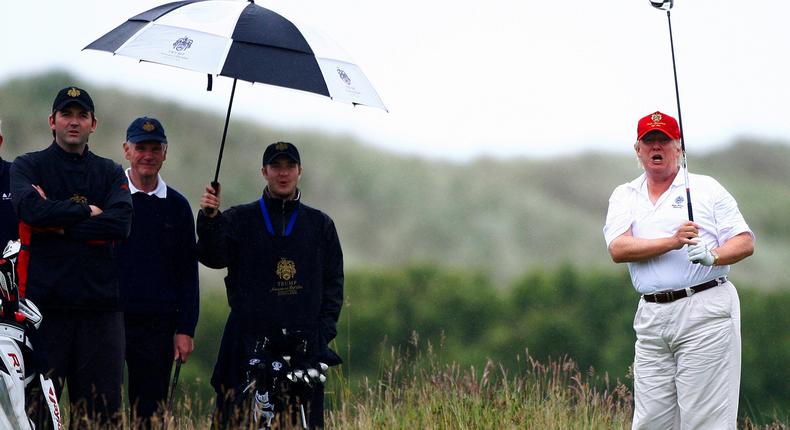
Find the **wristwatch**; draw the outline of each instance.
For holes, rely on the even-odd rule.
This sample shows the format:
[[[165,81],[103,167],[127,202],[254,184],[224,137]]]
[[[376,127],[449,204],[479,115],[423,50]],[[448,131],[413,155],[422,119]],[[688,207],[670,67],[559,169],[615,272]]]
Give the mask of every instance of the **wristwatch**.
[[[714,258],[712,266],[718,266],[719,258],[719,254],[714,250],[712,250],[710,251]]]

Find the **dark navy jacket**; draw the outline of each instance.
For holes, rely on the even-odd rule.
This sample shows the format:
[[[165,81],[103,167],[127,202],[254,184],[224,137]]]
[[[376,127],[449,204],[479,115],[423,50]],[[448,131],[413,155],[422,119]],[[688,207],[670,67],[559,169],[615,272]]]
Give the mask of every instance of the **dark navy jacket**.
[[[176,332],[194,337],[199,311],[198,268],[196,249],[194,218],[189,204],[185,197],[168,185],[166,199],[142,192],[132,194],[134,217],[129,238],[118,246],[121,293],[124,313],[136,314],[174,315],[176,319]]]
[[[260,336],[283,328],[306,331],[316,334],[311,343],[311,352],[328,363],[333,356],[339,363],[339,358],[326,346],[336,335],[336,327],[343,301],[343,264],[341,247],[333,221],[324,213],[303,204],[298,200],[285,201],[267,196],[264,200],[273,234],[269,233],[259,200],[233,207],[213,218],[199,214],[197,224],[199,260],[208,267],[229,269],[225,281],[231,313],[224,335],[212,383],[217,390],[222,386],[233,388],[239,381],[247,351],[243,344],[245,336]]]
[[[18,221],[12,205],[10,185],[10,169],[11,163],[0,158],[0,253],[9,240],[13,240],[18,238]]]
[[[24,251],[29,252],[29,265],[24,271],[20,262],[20,282],[26,284],[26,295],[43,309],[119,310],[119,291],[114,243],[128,237],[132,215],[132,205],[126,177],[120,166],[111,160],[97,156],[86,149],[82,155],[64,152],[54,141],[48,148],[17,157],[11,167],[11,184],[12,200],[21,223],[20,234]],[[90,216],[90,204],[102,209],[103,213],[94,217]],[[44,200],[31,185],[39,185],[47,195]],[[64,234],[46,231],[45,228],[63,228]]]

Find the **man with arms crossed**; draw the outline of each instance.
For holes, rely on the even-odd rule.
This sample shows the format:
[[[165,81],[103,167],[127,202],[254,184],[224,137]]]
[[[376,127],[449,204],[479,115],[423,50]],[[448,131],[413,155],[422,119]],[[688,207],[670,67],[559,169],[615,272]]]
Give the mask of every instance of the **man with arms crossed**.
[[[754,236],[743,218],[733,197],[714,179],[708,176],[689,174],[689,181],[693,196],[694,222],[689,221],[684,180],[680,167],[681,153],[679,128],[675,119],[659,111],[640,119],[637,129],[636,155],[645,173],[629,183],[618,186],[610,197],[604,235],[612,260],[618,263],[627,262],[634,288],[642,295],[634,321],[636,335],[634,371],[634,429],[735,429],[737,421],[741,352],[739,299],[735,288],[727,277],[731,265],[751,255],[754,249]]]
[[[116,418],[120,408],[124,344],[123,316],[120,308],[115,243],[128,237],[132,215],[132,205],[126,177],[120,166],[111,160],[97,156],[88,149],[88,139],[97,127],[93,101],[84,89],[68,87],[59,91],[53,103],[49,124],[55,139],[48,148],[17,157],[11,168],[11,183],[13,204],[20,219],[19,291],[38,305],[44,315],[43,323],[33,339],[37,354],[46,358],[45,369],[49,369],[60,397],[64,380],[68,387],[73,422],[77,426],[85,419],[103,422]]]

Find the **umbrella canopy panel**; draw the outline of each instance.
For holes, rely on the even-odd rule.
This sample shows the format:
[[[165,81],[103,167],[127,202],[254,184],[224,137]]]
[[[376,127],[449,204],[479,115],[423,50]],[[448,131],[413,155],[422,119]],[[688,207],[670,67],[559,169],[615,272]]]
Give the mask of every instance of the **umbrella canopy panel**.
[[[362,72],[336,44],[308,27],[298,25],[275,12],[248,1],[228,0],[194,0],[169,3],[138,14],[89,45],[85,49],[101,50],[141,60],[207,73],[316,93],[344,102],[385,108],[372,86]]]

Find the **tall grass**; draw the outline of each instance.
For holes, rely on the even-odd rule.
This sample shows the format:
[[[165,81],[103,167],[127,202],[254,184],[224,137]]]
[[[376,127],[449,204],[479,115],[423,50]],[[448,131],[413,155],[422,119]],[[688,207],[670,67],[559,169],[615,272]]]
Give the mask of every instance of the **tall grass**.
[[[442,363],[429,343],[425,352],[410,353],[392,348],[382,360],[380,375],[375,382],[367,379],[353,385],[341,367],[332,369],[326,390],[327,396],[326,429],[335,429],[569,429],[630,429],[633,399],[627,386],[619,381],[609,381],[606,375],[597,375],[592,369],[582,371],[573,360],[567,357],[540,362],[526,353],[517,360],[517,369],[510,370],[490,360],[480,369],[474,366],[464,367],[454,363]],[[210,430],[210,417],[207,412],[214,404],[201,404],[197,396],[187,394],[177,403],[174,417],[156,418],[153,428],[166,430]],[[772,424],[757,427],[747,417],[738,427],[747,430],[786,430],[790,427],[776,418]],[[139,427],[127,415],[118,429],[133,430]],[[101,427],[88,425],[80,428],[97,429]],[[417,351],[415,335],[413,351]]]
[[[512,372],[491,361],[479,368],[440,363],[429,344],[427,353],[410,359],[407,354],[392,349],[382,377],[377,381],[364,381],[364,389],[355,392],[346,386],[340,387],[341,398],[337,409],[327,412],[327,427],[342,429],[484,429],[488,428],[507,429],[621,429],[630,428],[631,395],[626,386],[620,383],[609,384],[592,373],[583,374],[571,359],[566,357],[543,364],[528,356],[518,361],[520,369]]]

